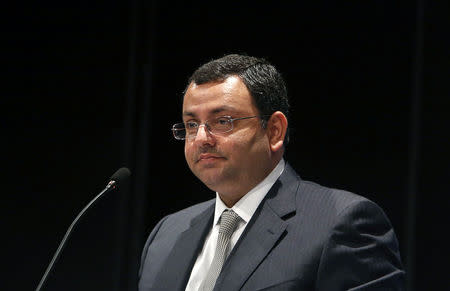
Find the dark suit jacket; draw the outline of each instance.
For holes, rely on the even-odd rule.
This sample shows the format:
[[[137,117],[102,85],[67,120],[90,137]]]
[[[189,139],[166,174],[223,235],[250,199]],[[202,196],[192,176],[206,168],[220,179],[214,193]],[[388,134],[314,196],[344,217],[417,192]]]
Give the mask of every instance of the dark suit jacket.
[[[347,192],[328,188],[302,180],[288,164],[283,173],[261,203],[225,263],[216,283],[215,291],[256,290],[403,290],[404,279],[397,241],[394,231],[388,219],[380,208],[374,203],[360,196]],[[139,290],[184,290],[197,256],[203,245],[205,237],[211,228],[214,214],[214,199],[193,206],[163,218],[152,231],[144,247],[139,274]]]

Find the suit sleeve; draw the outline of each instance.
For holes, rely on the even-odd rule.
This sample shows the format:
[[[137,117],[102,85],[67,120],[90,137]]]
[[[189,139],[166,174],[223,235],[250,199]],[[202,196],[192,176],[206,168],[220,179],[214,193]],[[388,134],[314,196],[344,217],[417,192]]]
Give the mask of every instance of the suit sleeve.
[[[153,229],[150,234],[143,248],[140,265],[138,277],[138,280],[140,280],[142,273],[143,268],[148,249],[153,240],[158,232],[161,226],[167,218],[169,216],[165,216],[167,217],[162,218],[158,223]]]
[[[366,290],[404,290],[404,280],[405,275],[402,267],[397,240],[392,226],[382,210],[374,203],[370,201],[359,201],[349,206],[341,212],[336,221],[322,252],[316,283],[316,290]]]

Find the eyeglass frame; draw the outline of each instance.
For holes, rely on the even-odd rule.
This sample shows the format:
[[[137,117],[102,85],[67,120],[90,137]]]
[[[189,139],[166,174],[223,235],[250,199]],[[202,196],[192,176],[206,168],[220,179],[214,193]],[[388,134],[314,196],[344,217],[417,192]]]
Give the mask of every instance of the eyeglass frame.
[[[272,115],[254,115],[256,116],[241,117],[237,118],[233,118],[230,116],[220,116],[212,119],[227,118],[229,123],[231,124],[231,128],[227,131],[219,132],[221,134],[229,132],[233,130],[234,128],[234,121],[239,120],[243,120],[253,118],[261,118],[262,127],[265,128],[266,126],[266,122],[269,121],[262,118],[266,117],[270,117]],[[185,132],[185,136],[186,137],[182,138],[177,137],[175,132],[178,131],[182,130],[186,130],[186,122],[180,122],[182,123],[177,123],[173,125],[171,129],[175,139],[178,140],[185,140],[187,139],[187,135]],[[211,132],[210,127],[209,128],[208,123],[211,119],[209,119],[202,123],[198,123],[197,128],[197,132],[189,138],[194,138],[196,137],[201,126],[204,125],[207,131],[212,135],[217,135],[217,133]],[[177,125],[182,125],[185,127],[181,128],[176,128]]]

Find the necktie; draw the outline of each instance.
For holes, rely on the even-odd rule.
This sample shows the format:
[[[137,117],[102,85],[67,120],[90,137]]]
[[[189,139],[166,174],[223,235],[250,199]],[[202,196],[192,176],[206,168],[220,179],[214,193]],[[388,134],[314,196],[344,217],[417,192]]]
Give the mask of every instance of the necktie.
[[[220,223],[218,239],[216,248],[214,256],[212,262],[205,279],[198,290],[205,291],[209,291],[213,290],[216,280],[219,275],[226,258],[226,254],[229,246],[229,242],[232,235],[236,227],[240,217],[232,210],[225,210],[222,214],[220,219]]]

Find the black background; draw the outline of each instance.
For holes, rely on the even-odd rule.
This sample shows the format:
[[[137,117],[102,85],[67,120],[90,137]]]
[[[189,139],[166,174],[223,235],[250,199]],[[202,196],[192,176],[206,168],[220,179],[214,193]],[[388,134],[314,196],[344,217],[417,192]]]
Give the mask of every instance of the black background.
[[[180,121],[182,94],[187,79],[194,69],[205,62],[228,53],[244,53],[268,59],[281,71],[286,80],[291,101],[291,138],[286,157],[304,179],[358,193],[378,203],[389,216],[399,238],[403,261],[408,270],[408,290],[443,290],[448,288],[446,241],[444,237],[448,224],[450,166],[449,139],[449,36],[448,4],[422,0],[403,3],[388,1],[292,1],[241,3],[194,1],[105,1],[95,0],[70,3],[45,1],[11,4],[3,10],[3,69],[1,105],[2,145],[2,222],[3,244],[1,290],[31,290],[35,288],[67,228],[78,213],[103,187],[112,173],[121,166],[128,166],[133,174],[131,182],[116,193],[111,193],[91,210],[78,226],[49,279],[45,290],[134,290],[141,247],[151,228],[165,215],[214,196],[190,172],[184,161],[183,144],[172,139],[170,128],[172,124]]]

